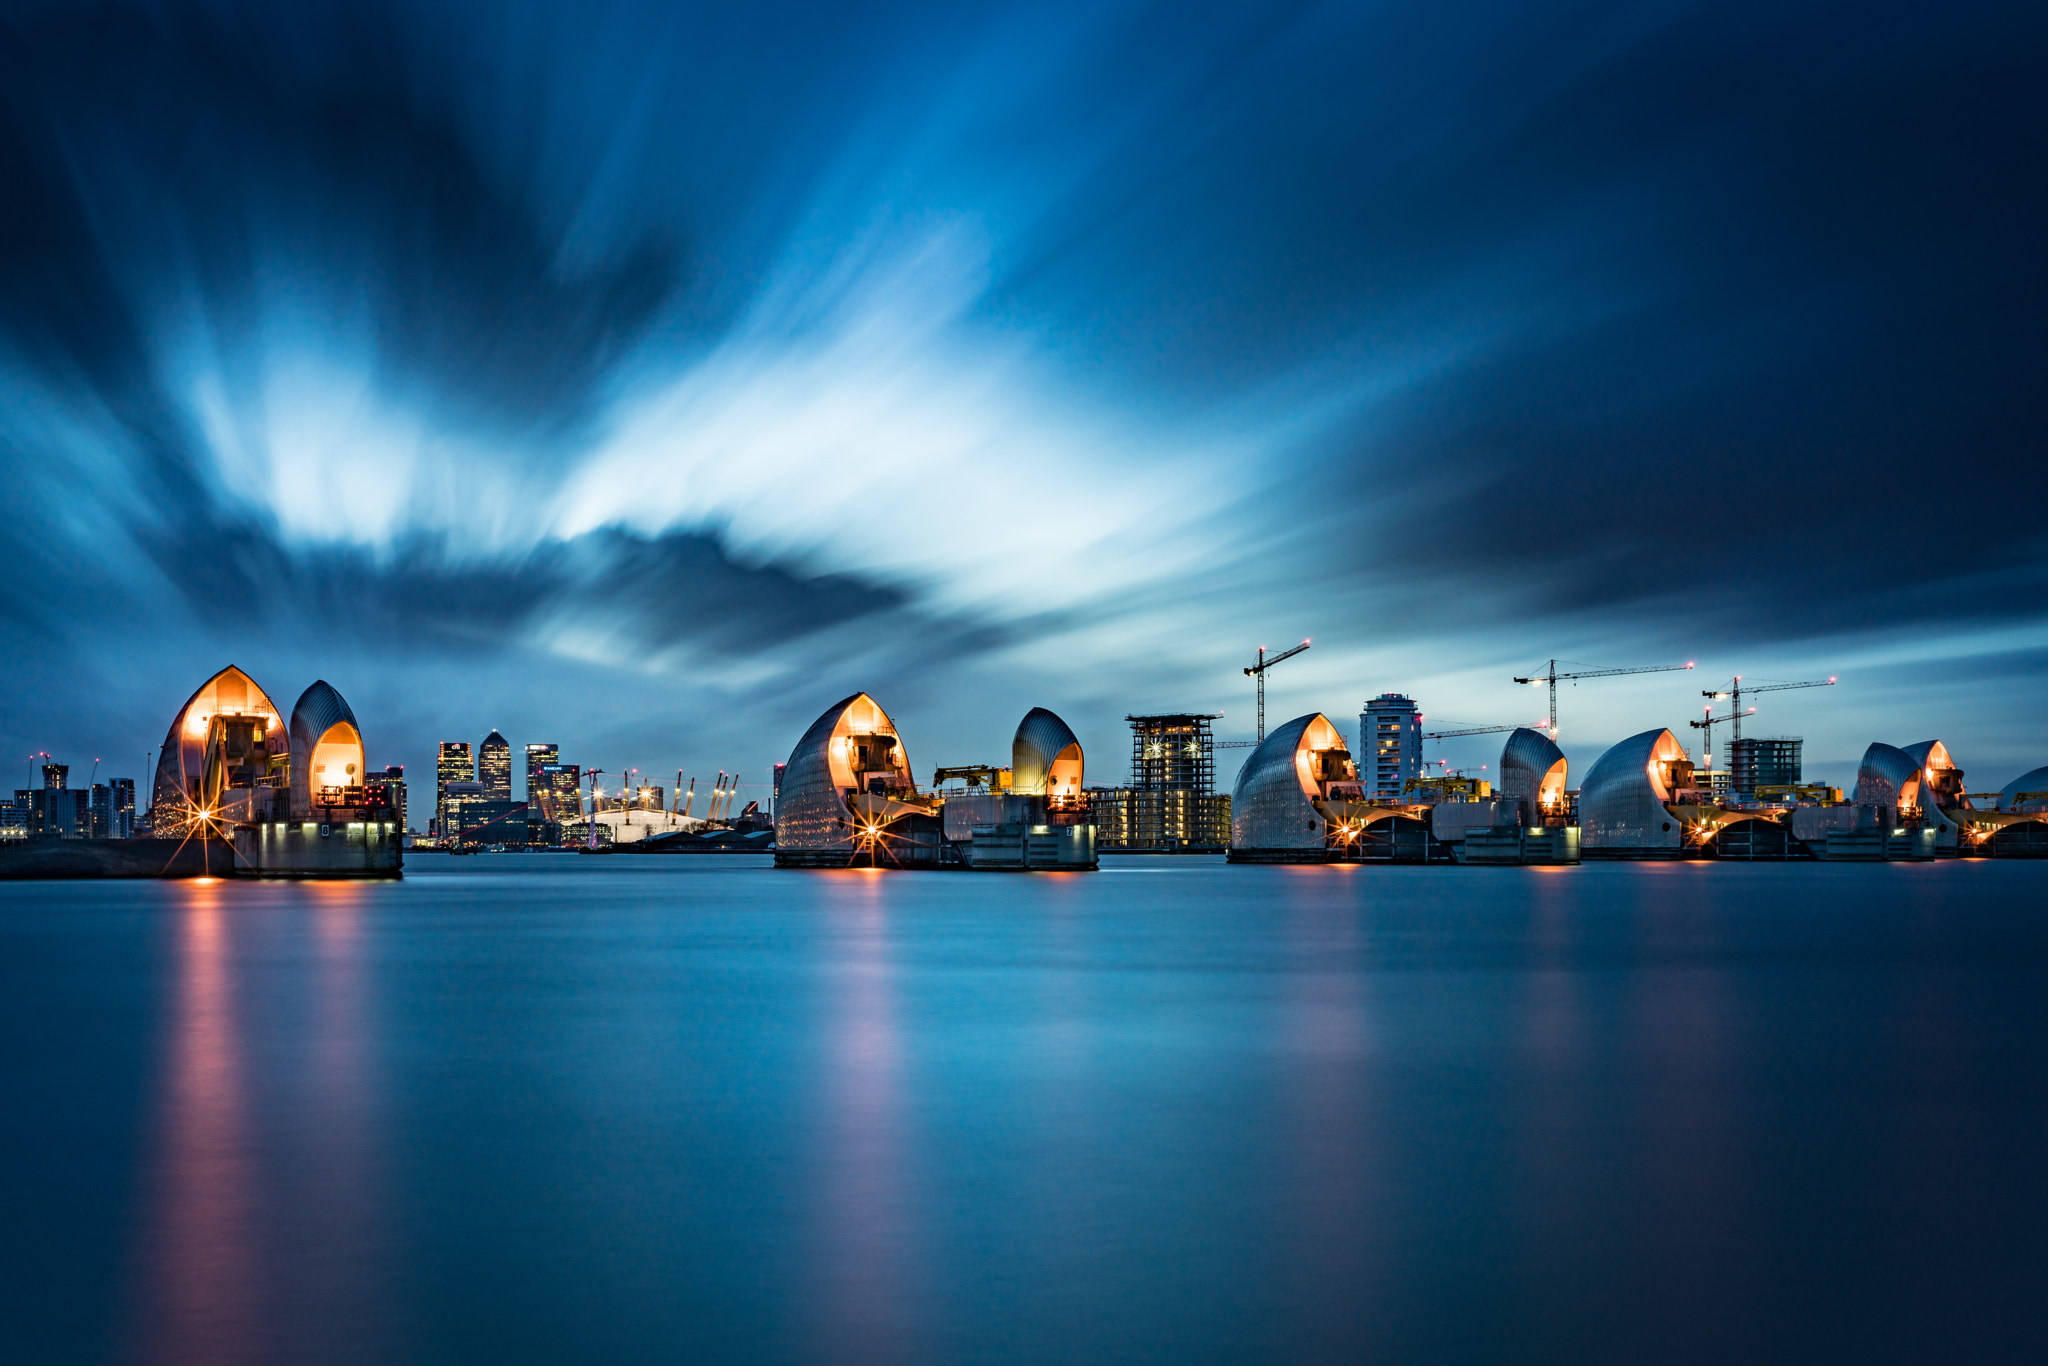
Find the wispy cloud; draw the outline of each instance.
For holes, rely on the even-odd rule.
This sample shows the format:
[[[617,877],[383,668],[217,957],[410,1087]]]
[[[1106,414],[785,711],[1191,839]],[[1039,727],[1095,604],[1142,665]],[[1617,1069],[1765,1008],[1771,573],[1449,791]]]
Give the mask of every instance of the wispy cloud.
[[[1423,676],[1463,707],[1458,660],[1667,649],[1968,658],[1977,633],[2022,644],[2039,629],[2042,235],[2041,132],[2028,104],[2041,21],[1974,11],[1923,23],[1822,5],[1751,15],[1692,5],[1452,12],[1420,6],[918,8],[798,17],[661,5],[22,8],[0,23],[0,445],[9,639],[82,652],[109,621],[171,668],[259,616],[270,635],[364,652],[397,673],[514,655],[535,681],[623,669],[742,708],[785,706],[783,688],[857,667],[917,676],[927,695],[996,675],[1118,715],[1096,671],[1110,661],[1134,693],[1227,687],[1245,640],[1317,634],[1302,686],[1349,693]]]

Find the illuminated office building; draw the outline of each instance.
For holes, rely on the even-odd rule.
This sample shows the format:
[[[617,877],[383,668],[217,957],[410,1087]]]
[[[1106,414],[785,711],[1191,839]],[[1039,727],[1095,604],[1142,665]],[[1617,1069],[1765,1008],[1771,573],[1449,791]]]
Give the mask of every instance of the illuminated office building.
[[[526,798],[529,803],[536,803],[544,795],[545,787],[540,775],[544,769],[559,765],[559,745],[552,743],[531,743],[525,746],[526,766]]]
[[[403,766],[394,764],[383,769],[380,779],[384,785],[389,803],[396,815],[396,825],[400,831],[408,831],[407,798]]]
[[[495,728],[482,742],[477,752],[475,779],[482,787],[485,798],[495,801],[511,801],[511,748],[505,738]]]
[[[449,785],[453,783],[467,783],[475,781],[471,747],[467,742],[442,742],[439,747],[437,766],[437,784],[434,822],[436,833],[445,833],[447,826],[447,802]]]

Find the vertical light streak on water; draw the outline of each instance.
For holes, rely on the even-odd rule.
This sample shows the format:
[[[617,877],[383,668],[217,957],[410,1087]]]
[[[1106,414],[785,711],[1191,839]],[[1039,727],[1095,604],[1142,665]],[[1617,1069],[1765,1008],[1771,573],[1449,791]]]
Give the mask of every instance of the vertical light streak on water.
[[[1568,878],[1574,874],[1565,868],[1538,868],[1530,870],[1532,907],[1528,927],[1528,960],[1522,977],[1521,1024],[1518,1041],[1532,1076],[1565,1081],[1580,1061],[1586,1024],[1572,961],[1572,924]],[[1543,1103],[1539,1112],[1548,1112],[1549,1104]]]
[[[1290,898],[1276,928],[1283,942],[1283,997],[1279,1004],[1278,1113],[1285,1116],[1283,1149],[1275,1153],[1286,1223],[1278,1232],[1281,1316],[1277,1345],[1295,1361],[1319,1357],[1334,1342],[1352,1341],[1372,1316],[1396,1232],[1389,1224],[1374,1113],[1373,1022],[1359,910],[1350,895],[1331,895],[1318,881],[1327,875],[1352,881],[1369,873],[1354,867],[1285,870],[1290,890],[1307,894]]]
[[[181,903],[175,924],[175,985],[148,1185],[143,1271],[147,1289],[138,1353],[146,1360],[231,1366],[266,1359],[256,1226],[258,1175],[253,1158],[234,980],[234,926],[219,885],[203,880],[178,885],[174,893]]]
[[[834,961],[829,965],[824,1120],[817,1169],[820,1175],[816,1323],[826,1337],[815,1345],[818,1358],[837,1361],[905,1361],[922,1356],[913,1310],[923,1289],[914,1283],[915,1218],[909,1185],[914,1158],[908,1142],[902,1029],[899,1021],[898,976],[882,871],[850,870],[831,878],[829,896]]]

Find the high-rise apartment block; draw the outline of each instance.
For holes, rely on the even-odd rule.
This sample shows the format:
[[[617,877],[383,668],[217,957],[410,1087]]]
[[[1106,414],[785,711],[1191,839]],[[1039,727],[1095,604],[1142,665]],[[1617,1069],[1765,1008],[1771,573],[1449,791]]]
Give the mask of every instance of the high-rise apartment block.
[[[508,741],[495,729],[482,742],[477,752],[475,780],[481,785],[486,799],[496,801],[511,801],[511,748]]]
[[[15,790],[15,803],[23,812],[23,825],[27,836],[70,838],[86,838],[92,835],[91,792],[47,784],[44,788]]]
[[[14,790],[12,802],[0,804],[0,838],[121,839],[135,834],[134,779],[114,779],[77,790],[68,786],[68,765],[48,762],[42,766],[42,787]]]
[[[1360,733],[1355,759],[1363,795],[1376,799],[1399,799],[1422,772],[1421,715],[1412,699],[1397,693],[1385,693],[1367,702],[1360,718]]]

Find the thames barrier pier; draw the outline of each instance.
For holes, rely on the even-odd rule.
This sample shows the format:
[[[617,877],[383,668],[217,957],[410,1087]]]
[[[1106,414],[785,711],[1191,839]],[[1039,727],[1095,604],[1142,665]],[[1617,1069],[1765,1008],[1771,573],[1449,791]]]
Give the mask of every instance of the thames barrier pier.
[[[1799,739],[1737,739],[1731,775],[1698,767],[1671,729],[1646,730],[1607,747],[1575,790],[1566,757],[1545,725],[1487,728],[1508,731],[1493,783],[1457,774],[1426,776],[1413,753],[1421,716],[1404,696],[1389,693],[1361,724],[1371,730],[1373,773],[1368,783],[1341,730],[1321,711],[1276,725],[1244,761],[1229,797],[1212,799],[1228,822],[1227,862],[1243,864],[1398,863],[1486,865],[1572,865],[1591,860],[1700,860],[1914,861],[1943,857],[2048,858],[2048,767],[2031,770],[1996,794],[1966,792],[1963,772],[1940,740],[1867,748],[1853,793],[1799,781]],[[1010,766],[972,765],[935,770],[930,792],[917,788],[898,728],[870,695],[861,692],[830,707],[801,738],[787,766],[776,828],[776,866],[1034,870],[1096,868],[1100,819],[1118,820],[1126,802],[1166,759],[1168,744],[1142,728],[1166,720],[1177,724],[1172,762],[1191,767],[1180,796],[1194,795],[1211,771],[1207,713],[1134,718],[1133,788],[1089,787],[1081,743],[1056,713],[1035,707],[1015,730]],[[1152,852],[1191,852],[1192,841],[1178,840]]]
[[[1010,766],[971,765],[935,771],[934,792],[920,793],[897,726],[865,691],[834,704],[806,731],[789,757],[777,810],[775,866],[783,868],[881,867],[994,871],[1093,871],[1097,866],[1094,825],[1086,819],[1083,750],[1067,724],[1047,709],[1033,708],[1015,730]],[[968,790],[946,793],[940,785],[949,778],[964,781]]]
[[[200,685],[174,717],[164,739],[152,784],[147,837],[122,840],[25,841],[0,854],[0,877],[181,877],[388,878],[401,876],[403,829],[385,785],[368,778],[363,740],[355,716],[339,692],[318,680],[300,696],[288,726],[269,696],[248,674],[231,664]]]

